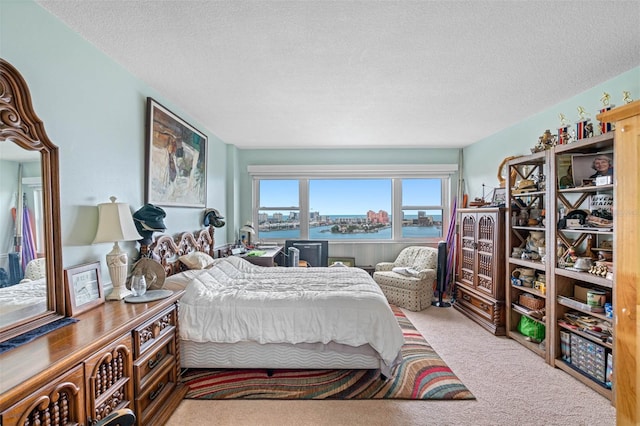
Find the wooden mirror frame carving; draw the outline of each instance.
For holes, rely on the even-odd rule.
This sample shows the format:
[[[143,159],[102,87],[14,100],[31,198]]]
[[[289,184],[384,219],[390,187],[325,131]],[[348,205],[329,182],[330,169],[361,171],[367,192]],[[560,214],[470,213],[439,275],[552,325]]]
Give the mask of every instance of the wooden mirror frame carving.
[[[65,309],[60,220],[59,166],[58,147],[51,142],[46,133],[43,124],[34,111],[28,86],[19,72],[9,63],[0,57],[0,142],[10,141],[27,150],[38,151],[41,155],[42,187],[42,203],[44,238],[43,245],[46,257],[47,303],[47,310],[40,314],[26,318],[0,329],[0,342],[6,340],[54,321],[64,316]]]

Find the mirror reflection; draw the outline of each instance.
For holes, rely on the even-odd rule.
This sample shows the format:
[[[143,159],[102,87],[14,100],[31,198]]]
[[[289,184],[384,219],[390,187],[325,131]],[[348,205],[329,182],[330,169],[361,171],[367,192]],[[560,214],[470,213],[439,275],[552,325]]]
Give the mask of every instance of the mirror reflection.
[[[0,328],[6,327],[47,311],[47,285],[44,234],[41,152],[27,150],[10,141],[0,142]]]

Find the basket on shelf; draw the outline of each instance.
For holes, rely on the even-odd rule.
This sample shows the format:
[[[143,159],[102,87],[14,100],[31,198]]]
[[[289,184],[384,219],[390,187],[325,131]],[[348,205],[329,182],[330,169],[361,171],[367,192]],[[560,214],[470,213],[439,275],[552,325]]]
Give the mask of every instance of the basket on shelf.
[[[519,297],[519,304],[531,310],[537,310],[541,309],[545,307],[545,299],[536,298],[535,296],[527,294],[521,294]]]

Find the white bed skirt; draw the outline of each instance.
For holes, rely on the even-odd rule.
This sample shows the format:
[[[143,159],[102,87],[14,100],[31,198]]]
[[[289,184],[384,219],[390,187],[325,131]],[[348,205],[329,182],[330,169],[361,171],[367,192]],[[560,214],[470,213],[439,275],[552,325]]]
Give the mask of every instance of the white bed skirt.
[[[350,353],[328,349],[320,351],[297,347],[297,345],[285,344],[261,344],[250,342],[227,343],[197,342],[181,340],[180,358],[182,368],[254,368],[277,369],[380,369],[385,376],[390,377],[390,370],[377,356],[360,353]]]

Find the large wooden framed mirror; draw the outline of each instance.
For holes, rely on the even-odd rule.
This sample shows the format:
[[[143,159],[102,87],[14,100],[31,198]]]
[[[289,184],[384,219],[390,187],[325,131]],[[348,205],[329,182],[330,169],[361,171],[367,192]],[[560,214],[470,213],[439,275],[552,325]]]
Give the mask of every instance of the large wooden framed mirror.
[[[64,316],[64,302],[60,215],[59,169],[58,148],[48,138],[43,123],[34,112],[28,87],[22,75],[9,63],[0,57],[0,342],[4,341],[54,321]]]

